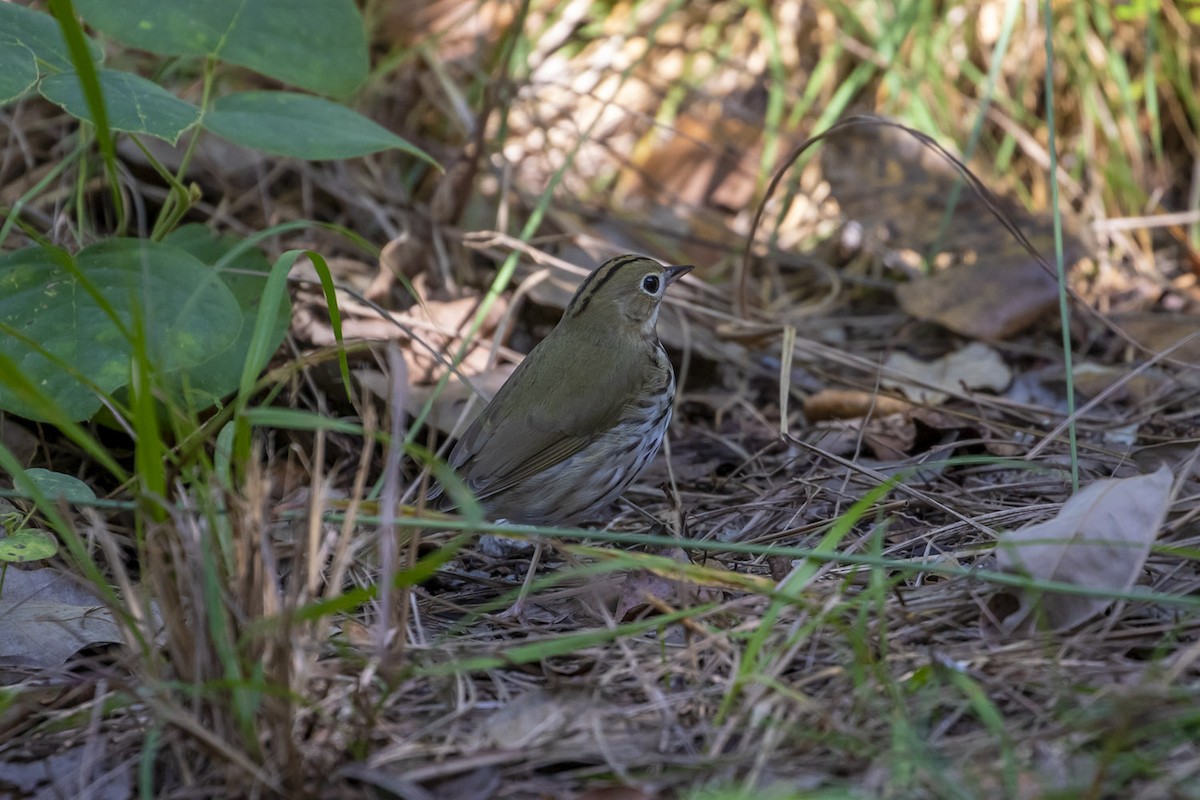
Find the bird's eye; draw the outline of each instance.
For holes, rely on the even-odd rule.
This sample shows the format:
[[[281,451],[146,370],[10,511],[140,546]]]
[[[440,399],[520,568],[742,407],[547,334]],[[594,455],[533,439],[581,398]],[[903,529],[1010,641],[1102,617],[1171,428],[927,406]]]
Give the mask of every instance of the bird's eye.
[[[660,289],[661,283],[660,278],[656,275],[647,275],[642,282],[642,289],[648,294],[653,295],[657,295]]]

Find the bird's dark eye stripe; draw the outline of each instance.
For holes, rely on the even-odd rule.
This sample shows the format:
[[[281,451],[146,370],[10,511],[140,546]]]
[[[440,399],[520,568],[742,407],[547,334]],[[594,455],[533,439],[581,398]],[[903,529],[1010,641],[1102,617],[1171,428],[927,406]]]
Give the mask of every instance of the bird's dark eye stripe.
[[[627,255],[618,258],[609,263],[607,269],[598,269],[588,276],[578,289],[575,296],[566,313],[569,316],[574,316],[585,310],[592,296],[607,282],[613,277],[620,268],[635,261],[642,260],[644,256],[632,255]]]

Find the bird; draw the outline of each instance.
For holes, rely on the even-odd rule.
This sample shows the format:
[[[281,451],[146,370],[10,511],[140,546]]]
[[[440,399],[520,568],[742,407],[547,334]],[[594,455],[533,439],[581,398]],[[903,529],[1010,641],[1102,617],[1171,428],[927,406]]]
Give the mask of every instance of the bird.
[[[668,287],[693,269],[692,265],[665,266],[648,257],[630,254],[610,259],[591,272],[579,286],[555,328],[533,348],[456,443],[447,461],[492,520],[525,525],[562,526],[588,521],[625,491],[657,453],[671,421],[676,382],[674,371],[656,330],[660,306]],[[453,510],[453,501],[441,496],[441,510]],[[434,501],[443,493],[436,487],[429,499]],[[540,554],[540,545],[534,555],[530,575]]]

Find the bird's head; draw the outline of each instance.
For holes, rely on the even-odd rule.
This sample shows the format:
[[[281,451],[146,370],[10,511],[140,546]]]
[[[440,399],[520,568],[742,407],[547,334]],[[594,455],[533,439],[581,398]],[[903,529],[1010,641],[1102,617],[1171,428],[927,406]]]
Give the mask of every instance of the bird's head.
[[[627,330],[653,335],[660,305],[668,286],[694,267],[688,265],[664,266],[646,256],[624,255],[609,260],[592,272],[579,287],[564,313],[564,322],[577,328],[595,327],[595,334],[599,337],[625,326]]]

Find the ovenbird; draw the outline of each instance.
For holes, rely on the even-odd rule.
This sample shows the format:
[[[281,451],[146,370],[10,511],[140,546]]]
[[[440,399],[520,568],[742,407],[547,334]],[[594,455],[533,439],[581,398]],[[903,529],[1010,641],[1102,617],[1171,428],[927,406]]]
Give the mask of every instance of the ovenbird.
[[[675,374],[656,332],[659,307],[668,286],[693,267],[664,266],[644,256],[624,255],[607,261],[583,280],[555,329],[531,351],[463,435],[449,457],[450,464],[483,505],[490,518],[523,524],[560,525],[582,521],[618,497],[657,453],[670,421],[675,387]]]

